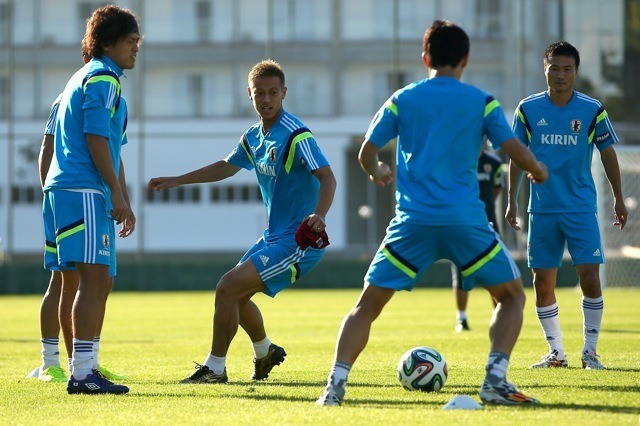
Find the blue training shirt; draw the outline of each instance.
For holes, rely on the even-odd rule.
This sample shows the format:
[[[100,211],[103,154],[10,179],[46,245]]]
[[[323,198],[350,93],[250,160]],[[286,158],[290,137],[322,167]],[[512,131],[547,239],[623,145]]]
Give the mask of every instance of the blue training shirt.
[[[62,94],[59,94],[57,98],[54,101],[51,107],[48,119],[44,131],[44,135],[55,135],[56,121],[59,106],[61,100]]]
[[[110,194],[109,190],[92,160],[86,140],[87,133],[107,138],[116,176],[119,172],[121,145],[127,141],[123,136],[127,118],[126,103],[122,102],[119,77],[124,73],[109,57],[94,58],[72,76],[61,95],[55,123],[55,141],[54,154],[45,183],[44,190],[55,189],[91,189],[103,192],[109,201]]]
[[[264,238],[267,243],[278,241],[284,244],[296,245],[294,235],[302,220],[314,211],[318,201],[320,182],[311,172],[329,164],[319,148],[311,131],[296,117],[284,110],[265,136],[261,123],[256,123],[243,134],[238,145],[226,158],[229,163],[248,170],[255,169],[262,196],[268,215],[268,225],[264,232]]]
[[[573,97],[564,107],[557,107],[550,99],[547,92],[532,95],[522,100],[516,110],[513,121],[513,129],[520,140],[527,144],[538,160],[543,162],[548,168],[550,178],[543,184],[531,185],[529,212],[544,213],[597,212],[597,199],[596,190],[591,171],[594,144],[601,151],[618,141],[606,111],[599,101],[574,90]]]
[[[436,226],[455,225],[480,225],[488,223],[484,204],[479,200],[478,177],[478,161],[485,134],[497,150],[505,141],[514,137],[498,101],[489,94],[473,86],[463,83],[452,77],[435,77],[413,83],[397,91],[377,112],[366,134],[365,138],[381,148],[397,136],[397,167],[396,214],[399,220]]]

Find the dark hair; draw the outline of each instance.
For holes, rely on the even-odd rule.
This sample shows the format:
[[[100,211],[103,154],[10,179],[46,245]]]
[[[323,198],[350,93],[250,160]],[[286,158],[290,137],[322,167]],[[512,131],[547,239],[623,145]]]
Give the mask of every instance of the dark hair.
[[[105,47],[112,46],[125,37],[132,33],[139,34],[139,28],[137,20],[133,13],[129,10],[113,5],[109,5],[95,10],[87,20],[86,31],[81,44],[82,50],[92,57],[102,57]]]
[[[569,43],[565,41],[558,41],[548,46],[544,54],[544,58],[543,59],[545,63],[549,63],[552,57],[557,56],[566,56],[573,57],[575,61],[575,66],[577,71],[580,64],[580,56],[578,50],[574,46]]]
[[[252,81],[260,77],[277,77],[281,80],[281,85],[284,86],[285,84],[285,77],[283,69],[279,63],[271,59],[266,59],[254,65],[250,72],[248,76],[248,82],[251,86]]]
[[[469,38],[465,31],[459,26],[448,20],[435,20],[426,31],[423,38],[423,51],[434,68],[446,66],[457,67],[464,57],[468,55],[470,48],[470,43]]]

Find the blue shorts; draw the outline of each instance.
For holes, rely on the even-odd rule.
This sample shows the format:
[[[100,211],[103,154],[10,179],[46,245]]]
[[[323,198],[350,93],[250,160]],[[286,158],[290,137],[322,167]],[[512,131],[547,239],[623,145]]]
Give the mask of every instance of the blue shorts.
[[[305,250],[300,249],[297,245],[287,245],[276,242],[268,244],[265,242],[264,238],[260,238],[245,254],[240,261],[241,263],[248,259],[252,261],[267,289],[264,293],[269,296],[273,297],[282,290],[292,285],[314,267],[318,264],[324,253],[324,249],[315,249],[310,247]]]
[[[599,229],[597,213],[530,213],[529,218],[528,245],[528,267],[533,268],[557,268],[561,266],[565,243],[571,256],[573,265],[586,264],[601,264],[605,262],[604,254]]]
[[[450,259],[460,268],[463,280],[462,289],[471,290],[475,285],[490,286],[512,281],[520,276],[520,271],[498,235],[491,226],[431,226],[403,223],[394,218],[389,225],[386,236],[373,259],[365,277],[365,281],[382,288],[397,290],[411,290],[415,283],[429,266],[439,259]]]
[[[106,209],[106,200],[103,194],[91,192],[82,192],[63,190],[51,190],[44,193],[43,208],[43,218],[45,234],[45,244],[44,267],[53,271],[76,270],[75,262],[108,265],[110,276],[115,277],[117,270],[117,266],[115,250],[115,226]]]

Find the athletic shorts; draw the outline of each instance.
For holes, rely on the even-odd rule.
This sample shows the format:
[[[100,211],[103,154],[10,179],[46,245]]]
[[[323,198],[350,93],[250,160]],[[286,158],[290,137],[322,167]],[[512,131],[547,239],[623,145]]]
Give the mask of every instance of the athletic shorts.
[[[462,289],[470,290],[476,286],[491,286],[508,282],[520,277],[520,271],[498,235],[490,225],[471,226],[460,225],[450,226],[431,226],[403,223],[394,218],[388,227],[386,236],[374,257],[365,277],[365,281],[382,288],[397,290],[411,290],[415,283],[429,266],[439,259],[450,259],[460,268],[463,280]]]
[[[278,242],[267,244],[262,236],[245,254],[240,261],[241,263],[248,259],[252,261],[267,289],[264,293],[269,296],[273,297],[282,290],[292,285],[314,267],[318,264],[324,253],[324,249],[315,249],[310,247],[304,250],[296,246],[285,245]]]
[[[599,229],[597,213],[530,213],[529,218],[528,245],[528,267],[533,268],[559,268],[562,264],[562,259],[566,243],[573,265],[586,264],[601,264],[605,262],[604,254]]]
[[[76,270],[75,262],[108,265],[110,276],[114,277],[117,272],[117,266],[115,248],[115,223],[106,210],[106,199],[101,193],[60,190],[51,190],[44,193],[43,208],[43,218],[45,234],[45,245],[44,264],[45,268],[53,271]]]

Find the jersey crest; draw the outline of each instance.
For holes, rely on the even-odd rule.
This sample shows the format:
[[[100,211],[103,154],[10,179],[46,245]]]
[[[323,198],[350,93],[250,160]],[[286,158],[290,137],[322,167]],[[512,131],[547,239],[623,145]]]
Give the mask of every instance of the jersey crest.
[[[577,119],[573,119],[575,120],[571,120],[571,130],[575,133],[579,133],[580,130],[582,125],[581,121]]]

